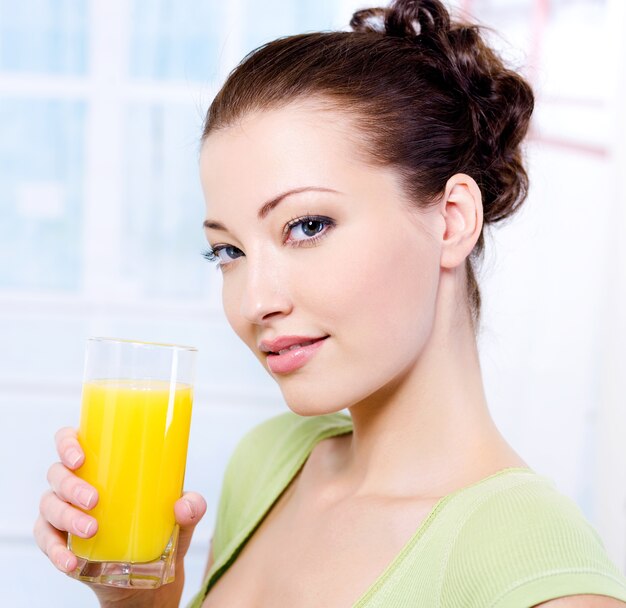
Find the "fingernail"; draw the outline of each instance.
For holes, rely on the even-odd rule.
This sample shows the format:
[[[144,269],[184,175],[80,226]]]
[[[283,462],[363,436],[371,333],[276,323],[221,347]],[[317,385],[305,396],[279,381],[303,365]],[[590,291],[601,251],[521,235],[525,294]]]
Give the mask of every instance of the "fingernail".
[[[196,511],[195,506],[191,502],[186,499],[184,499],[185,504],[186,504],[189,516],[191,519],[195,519],[196,515]]]
[[[67,571],[69,571],[69,566],[71,561],[71,557],[68,557],[64,565],[64,569]]]
[[[75,448],[71,448],[66,452],[65,457],[68,463],[73,467],[77,464],[81,457],[81,453]]]
[[[95,492],[87,487],[79,487],[75,494],[76,501],[86,508],[89,508],[93,501],[95,494]]]
[[[69,569],[69,564],[70,558],[68,557],[64,562],[62,557],[59,557],[57,561],[57,562],[59,569],[66,571]]]
[[[82,518],[81,516],[75,523],[76,529],[86,535],[88,535],[94,523],[92,519],[86,517]]]

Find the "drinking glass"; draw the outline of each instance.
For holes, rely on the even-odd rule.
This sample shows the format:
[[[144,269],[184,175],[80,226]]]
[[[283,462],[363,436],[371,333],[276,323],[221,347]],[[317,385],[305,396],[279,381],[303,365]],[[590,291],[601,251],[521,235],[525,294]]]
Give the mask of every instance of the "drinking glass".
[[[78,558],[78,566],[71,576],[81,580],[121,587],[154,588],[173,581],[178,532],[173,505],[182,494],[193,398],[193,378],[197,350],[192,347],[108,338],[89,338],[87,345],[78,438],[85,454],[84,464],[74,473],[97,489],[99,501],[89,512],[98,521],[98,530],[93,538],[85,539],[69,533],[67,546]]]

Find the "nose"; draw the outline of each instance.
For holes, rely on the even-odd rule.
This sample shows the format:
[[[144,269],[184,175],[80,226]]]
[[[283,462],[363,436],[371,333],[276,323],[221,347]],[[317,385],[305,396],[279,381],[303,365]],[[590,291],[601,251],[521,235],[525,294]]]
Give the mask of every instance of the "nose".
[[[246,260],[247,264],[246,270],[247,274],[240,302],[240,314],[248,321],[253,324],[262,325],[266,320],[282,314],[290,314],[292,303],[287,291],[286,272],[280,265],[277,259],[269,259],[260,255],[254,256],[250,255]]]

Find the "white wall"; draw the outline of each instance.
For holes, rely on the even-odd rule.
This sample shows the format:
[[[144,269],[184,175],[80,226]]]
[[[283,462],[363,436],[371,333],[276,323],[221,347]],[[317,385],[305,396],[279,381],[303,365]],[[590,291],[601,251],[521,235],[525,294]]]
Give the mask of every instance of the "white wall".
[[[0,121],[4,135],[0,147],[0,280],[0,489],[0,587],[3,606],[95,606],[89,590],[55,571],[30,537],[47,468],[54,458],[52,435],[59,426],[77,423],[84,342],[89,335],[108,335],[197,345],[200,351],[186,487],[204,493],[210,506],[190,549],[185,597],[190,597],[202,577],[223,468],[238,438],[258,421],[286,409],[276,386],[230,330],[220,310],[219,275],[200,260],[202,207],[196,176],[196,148],[202,114],[218,82],[247,50],[267,37],[318,27],[344,27],[355,3],[314,3],[265,3],[260,15],[257,3],[233,2],[207,16],[204,3],[185,0],[177,21],[163,16],[167,4],[117,0],[84,2],[86,24],[76,17],[77,0],[65,29],[85,33],[85,49],[72,56],[71,45],[60,53],[64,69],[45,64],[36,47],[20,70],[0,52]],[[532,0],[493,2],[458,2],[498,28],[521,51],[508,51],[526,67],[538,90],[537,118],[528,151],[533,191],[520,214],[488,239],[483,277],[484,329],[480,339],[481,358],[492,415],[511,443],[535,469],[554,478],[560,490],[574,498],[601,533],[613,559],[625,568],[623,435],[624,355],[625,253],[619,237],[626,225],[623,189],[618,182],[618,170],[626,163],[624,117],[616,134],[616,109],[626,96],[624,79],[615,91],[602,68],[606,41],[617,40],[619,29],[604,26],[608,10],[617,19],[625,18],[619,2],[554,2],[546,17]],[[217,41],[206,61],[184,54],[185,38],[204,34],[198,23]],[[28,120],[55,103],[50,115],[61,122],[56,131],[42,123],[27,133]],[[159,63],[160,27],[173,22],[166,63]],[[0,41],[9,18],[16,22],[15,4],[0,0]],[[11,131],[11,114],[25,132]],[[624,47],[617,65],[624,75]],[[13,156],[20,161],[8,172]]]

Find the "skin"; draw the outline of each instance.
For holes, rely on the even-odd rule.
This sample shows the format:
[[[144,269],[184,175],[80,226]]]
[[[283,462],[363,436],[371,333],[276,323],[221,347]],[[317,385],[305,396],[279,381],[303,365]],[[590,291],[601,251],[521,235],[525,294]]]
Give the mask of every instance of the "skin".
[[[353,138],[349,117],[303,102],[245,116],[239,123],[211,134],[203,144],[199,163],[208,217],[228,227],[227,231],[208,228],[205,233],[211,246],[229,245],[218,254],[223,263],[223,308],[231,326],[277,382],[288,406],[299,415],[314,416],[349,409],[355,432],[318,444],[293,489],[293,496],[315,496],[318,509],[355,504],[362,498],[375,497],[380,502],[410,499],[425,504],[509,466],[527,466],[501,436],[488,411],[466,293],[464,263],[480,235],[483,220],[481,193],[472,177],[462,174],[451,176],[435,205],[418,213],[409,205],[394,169],[369,166]],[[78,488],[86,486],[72,472],[84,458],[73,429],[63,429],[57,436],[57,449],[62,460],[49,469],[50,491],[43,496],[35,533],[39,545],[61,571],[75,567],[75,557],[65,548],[66,530],[86,536],[95,534],[95,522],[87,535],[76,530],[84,513],[73,506]],[[155,591],[128,592],[93,586],[103,606],[177,606],[182,588],[182,561],[194,528],[207,506],[198,494],[188,493],[175,506],[181,530],[181,545],[176,582]],[[307,365],[289,374],[272,373],[259,346],[260,341],[291,334],[329,337]],[[311,240],[301,224],[285,231],[288,221],[310,215],[332,219],[333,225],[320,227],[324,237],[296,248],[293,242]],[[540,604],[556,608],[624,606],[623,602],[591,595],[565,598]],[[335,190],[331,192],[307,191],[285,197],[262,221],[257,216],[259,207],[282,192],[312,186]]]

